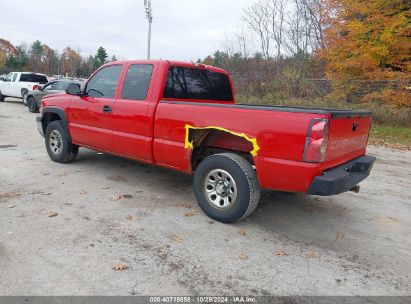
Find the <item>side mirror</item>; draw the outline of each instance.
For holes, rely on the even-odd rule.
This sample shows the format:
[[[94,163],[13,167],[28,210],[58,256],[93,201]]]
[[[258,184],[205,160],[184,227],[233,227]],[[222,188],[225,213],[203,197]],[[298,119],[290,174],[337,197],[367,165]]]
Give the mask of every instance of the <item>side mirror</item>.
[[[70,95],[73,95],[78,96],[82,95],[81,89],[79,84],[71,83],[73,84],[69,84],[66,90],[66,93]]]
[[[0,81],[4,81],[4,77],[0,77]]]
[[[42,91],[43,90],[43,86],[42,85],[38,85],[37,90]]]

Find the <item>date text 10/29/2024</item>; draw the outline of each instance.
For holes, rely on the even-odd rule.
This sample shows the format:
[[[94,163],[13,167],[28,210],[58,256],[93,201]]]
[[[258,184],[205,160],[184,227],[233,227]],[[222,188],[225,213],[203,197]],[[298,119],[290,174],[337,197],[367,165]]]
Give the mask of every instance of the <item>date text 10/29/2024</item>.
[[[225,296],[181,296],[182,297],[176,296],[162,296],[160,297],[150,297],[150,303],[257,303],[257,299],[255,297],[243,296],[233,296],[229,297]]]

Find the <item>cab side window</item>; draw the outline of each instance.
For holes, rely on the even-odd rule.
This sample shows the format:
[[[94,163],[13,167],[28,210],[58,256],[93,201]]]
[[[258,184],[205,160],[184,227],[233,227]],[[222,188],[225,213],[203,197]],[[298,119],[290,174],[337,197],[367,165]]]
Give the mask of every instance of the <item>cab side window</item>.
[[[145,100],[148,90],[150,83],[152,73],[153,69],[153,65],[149,64],[133,64],[128,68],[126,76],[124,80],[121,96],[123,99],[136,100]]]
[[[87,84],[86,88],[86,92],[88,96],[92,97],[103,98],[113,98],[117,87],[122,68],[122,65],[112,65],[99,70]]]
[[[11,81],[15,82],[17,78],[18,74],[16,72],[13,77],[13,80]]]

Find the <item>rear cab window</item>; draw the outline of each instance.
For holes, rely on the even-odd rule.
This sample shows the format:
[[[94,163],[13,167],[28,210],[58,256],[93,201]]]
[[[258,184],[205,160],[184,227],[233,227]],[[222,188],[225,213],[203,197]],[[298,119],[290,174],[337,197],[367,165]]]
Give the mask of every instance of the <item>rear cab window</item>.
[[[21,74],[20,79],[21,82],[32,82],[37,83],[44,84],[48,83],[47,77],[43,75],[31,74]]]
[[[213,71],[206,69],[192,67],[172,66],[169,69],[163,95],[163,98],[174,99],[183,99],[205,101],[233,101],[233,95],[229,78],[226,74]]]

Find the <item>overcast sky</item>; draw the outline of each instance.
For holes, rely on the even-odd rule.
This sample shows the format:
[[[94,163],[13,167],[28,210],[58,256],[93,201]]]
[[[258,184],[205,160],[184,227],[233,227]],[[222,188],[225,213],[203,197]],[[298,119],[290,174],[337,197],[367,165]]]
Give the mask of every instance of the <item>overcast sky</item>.
[[[24,0],[4,1],[0,4],[0,37],[10,41],[16,46],[24,42],[30,44],[37,39],[53,48],[62,51],[67,45],[79,51],[83,56],[95,53],[99,46],[105,47],[110,56],[114,54],[119,58],[134,59],[146,57],[147,33],[148,27],[144,9],[144,0],[39,0],[35,1]],[[224,44],[224,34],[231,32],[238,26],[242,13],[242,8],[247,7],[254,0],[152,0],[153,14],[154,18],[152,28],[152,58],[191,60],[203,58],[217,49],[221,49]]]

